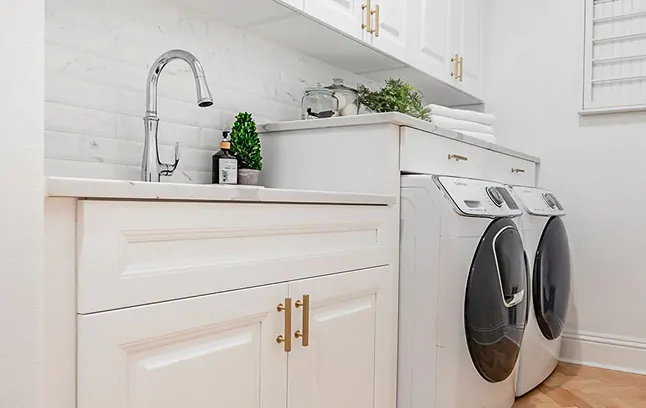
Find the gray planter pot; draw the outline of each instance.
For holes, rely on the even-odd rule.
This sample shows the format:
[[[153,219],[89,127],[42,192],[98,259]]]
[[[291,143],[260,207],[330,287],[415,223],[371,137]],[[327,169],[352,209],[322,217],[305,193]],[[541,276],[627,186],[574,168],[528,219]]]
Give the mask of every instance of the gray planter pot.
[[[260,170],[250,169],[238,169],[238,184],[247,185],[257,185],[259,178]]]

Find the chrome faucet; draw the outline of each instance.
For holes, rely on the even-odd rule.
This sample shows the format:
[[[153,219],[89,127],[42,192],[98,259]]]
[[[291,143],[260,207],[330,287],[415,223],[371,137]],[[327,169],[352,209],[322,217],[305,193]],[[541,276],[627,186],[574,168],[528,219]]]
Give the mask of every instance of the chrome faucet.
[[[145,130],[145,143],[143,152],[142,171],[142,181],[160,182],[160,176],[171,176],[176,169],[180,159],[179,148],[179,142],[175,143],[174,164],[162,163],[159,156],[158,135],[158,129],[159,119],[157,115],[157,89],[159,77],[164,67],[171,61],[175,59],[185,60],[191,68],[195,79],[197,92],[197,103],[199,107],[208,107],[213,105],[213,99],[207,84],[203,68],[195,56],[185,50],[171,50],[161,55],[153,64],[148,75],[147,88],[147,103],[146,114],[144,118]]]

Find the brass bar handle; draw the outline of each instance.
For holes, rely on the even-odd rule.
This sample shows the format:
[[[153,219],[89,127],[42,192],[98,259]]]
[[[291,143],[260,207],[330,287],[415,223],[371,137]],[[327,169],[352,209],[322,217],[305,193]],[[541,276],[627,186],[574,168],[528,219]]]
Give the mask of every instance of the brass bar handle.
[[[457,161],[466,161],[469,159],[465,156],[463,156],[455,154],[449,154],[448,157],[449,160],[454,159]]]
[[[461,57],[459,59],[459,80],[462,81],[463,81],[463,75],[464,59],[465,58]]]
[[[284,331],[285,335],[278,335],[276,340],[278,344],[284,343],[284,352],[290,352],[292,344],[291,336],[292,310],[292,298],[286,297],[284,303],[280,303],[277,307],[277,311],[281,312],[285,311],[284,326]]]
[[[375,37],[379,37],[380,29],[380,6],[378,3],[375,7],[375,10],[371,10],[370,15],[374,14],[375,16],[375,23],[374,27],[371,32],[374,33]]]
[[[371,0],[367,0],[367,4],[362,4],[362,7],[361,5],[362,10],[366,10],[366,19],[365,24],[363,21],[361,27],[361,28],[366,30],[366,31],[371,33],[372,32],[371,23]]]
[[[310,295],[306,294],[303,297],[303,301],[297,300],[295,303],[295,307],[298,308],[303,307],[302,316],[302,333],[299,329],[295,333],[295,338],[301,338],[303,347],[307,347],[309,345],[310,317]]]
[[[451,76],[456,78],[457,80],[458,78],[459,64],[459,60],[457,52],[451,59],[450,61],[453,63],[454,63],[454,69],[451,73]]]
[[[518,168],[512,168],[511,171],[513,173],[524,173],[525,171],[524,169]]]

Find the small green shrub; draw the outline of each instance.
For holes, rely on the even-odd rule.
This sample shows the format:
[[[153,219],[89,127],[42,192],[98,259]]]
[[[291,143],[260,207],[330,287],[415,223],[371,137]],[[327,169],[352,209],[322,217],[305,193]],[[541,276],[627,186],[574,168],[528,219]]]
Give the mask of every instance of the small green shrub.
[[[239,112],[237,116],[230,133],[231,141],[231,150],[238,160],[240,168],[245,168],[258,170],[262,170],[262,159],[260,139],[256,129],[256,125],[251,114],[244,112]]]
[[[372,112],[400,112],[421,119],[428,119],[430,111],[424,107],[423,96],[419,91],[409,84],[399,79],[390,78],[386,81],[384,86],[378,91],[373,91],[363,85],[359,85],[358,89],[360,97],[360,102]]]

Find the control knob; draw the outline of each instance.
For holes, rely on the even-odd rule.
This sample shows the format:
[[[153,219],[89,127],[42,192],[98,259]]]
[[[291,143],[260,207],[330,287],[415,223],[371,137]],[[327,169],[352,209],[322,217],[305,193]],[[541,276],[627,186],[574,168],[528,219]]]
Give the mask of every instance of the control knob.
[[[502,206],[504,199],[498,190],[494,187],[486,187],[486,192],[488,196],[495,206],[499,207],[503,207]]]
[[[556,206],[556,204],[552,195],[547,193],[543,193],[542,196],[545,202],[550,208],[554,209]]]

